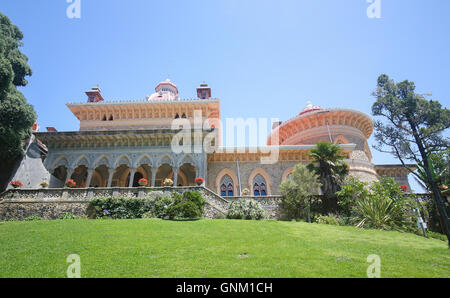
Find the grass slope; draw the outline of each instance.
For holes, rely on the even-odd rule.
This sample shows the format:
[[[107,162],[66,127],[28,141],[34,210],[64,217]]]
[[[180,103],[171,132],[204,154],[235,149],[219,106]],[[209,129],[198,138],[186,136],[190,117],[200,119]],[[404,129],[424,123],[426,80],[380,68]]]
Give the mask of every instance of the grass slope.
[[[445,242],[409,234],[304,223],[268,221],[233,221],[229,220],[167,221],[151,220],[70,220],[23,222],[0,222],[0,277],[65,277],[68,264],[65,259],[71,254],[80,254],[82,277],[366,277],[367,255],[376,254],[381,257],[381,277],[450,277],[450,252]]]

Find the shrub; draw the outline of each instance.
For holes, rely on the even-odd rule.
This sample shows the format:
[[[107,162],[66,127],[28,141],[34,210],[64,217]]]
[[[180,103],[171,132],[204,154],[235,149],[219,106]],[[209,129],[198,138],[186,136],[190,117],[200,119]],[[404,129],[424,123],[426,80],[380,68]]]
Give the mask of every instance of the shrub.
[[[341,190],[336,193],[340,199],[339,204],[340,210],[344,216],[350,217],[347,222],[354,224],[358,227],[373,228],[386,230],[415,231],[416,216],[412,211],[418,207],[415,201],[408,197],[399,185],[391,178],[381,177],[380,181],[374,182],[370,185],[355,178],[349,178]]]
[[[34,221],[43,220],[43,218],[37,215],[34,215],[30,216],[24,219],[26,221]]]
[[[443,234],[430,231],[428,232],[427,233],[428,237],[436,239],[443,241],[447,241],[447,239],[446,235]]]
[[[151,193],[147,199],[144,204],[144,209],[149,211],[144,213],[146,218],[167,218],[167,209],[173,204],[174,200],[171,196],[167,195],[159,191],[155,191]]]
[[[341,190],[335,193],[339,199],[338,204],[339,210],[341,214],[350,217],[357,201],[365,198],[369,195],[368,184],[359,180],[358,178],[350,176],[346,178],[345,183],[341,188]]]
[[[289,178],[282,182],[280,186],[280,190],[282,197],[280,204],[280,208],[283,219],[289,220],[296,219],[294,220],[303,219],[310,219],[311,207],[311,202],[314,195],[318,193],[320,185],[318,181],[318,176],[309,171],[305,165],[301,164],[297,164]]]
[[[182,218],[192,219],[201,217],[203,215],[206,202],[201,193],[197,191],[185,191],[182,195],[178,194],[174,194],[174,201],[172,205],[167,208],[167,215],[169,219]]]
[[[145,210],[145,204],[146,199],[133,198],[113,197],[106,197],[102,198],[95,198],[90,201],[90,205],[94,207],[95,211],[95,218],[107,217],[115,219],[124,219],[141,218],[142,214],[149,210]]]
[[[320,224],[324,224],[333,225],[339,226],[340,224],[338,216],[331,214],[327,216],[320,216],[316,218],[316,223]]]
[[[155,191],[150,193],[148,197],[144,198],[133,198],[113,197],[95,198],[90,201],[89,209],[91,213],[90,217],[97,218],[127,219],[142,218],[197,218],[202,216],[206,202],[201,193],[197,192],[186,191],[182,195],[175,193],[171,196],[159,191]]]
[[[79,218],[72,213],[70,212],[64,212],[66,213],[62,213],[59,217],[59,219],[64,220],[72,219],[76,219]]]
[[[242,200],[233,201],[230,205],[227,212],[227,218],[232,219],[257,220],[267,219],[267,215],[265,211],[262,207],[260,203],[254,200],[248,199],[240,199]]]

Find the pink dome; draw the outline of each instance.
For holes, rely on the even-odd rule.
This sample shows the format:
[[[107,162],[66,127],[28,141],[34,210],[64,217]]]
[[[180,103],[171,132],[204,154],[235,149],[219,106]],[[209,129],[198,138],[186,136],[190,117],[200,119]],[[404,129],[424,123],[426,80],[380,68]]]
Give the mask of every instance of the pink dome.
[[[156,93],[152,94],[152,95],[147,97],[148,102],[149,101],[171,101],[178,100],[178,90],[175,84],[170,81],[170,79],[166,79],[168,80],[161,82],[157,85],[155,89]]]
[[[307,102],[307,104],[306,108],[305,108],[298,114],[301,115],[311,112],[321,110],[323,110],[323,108],[319,106],[313,106],[311,102]]]

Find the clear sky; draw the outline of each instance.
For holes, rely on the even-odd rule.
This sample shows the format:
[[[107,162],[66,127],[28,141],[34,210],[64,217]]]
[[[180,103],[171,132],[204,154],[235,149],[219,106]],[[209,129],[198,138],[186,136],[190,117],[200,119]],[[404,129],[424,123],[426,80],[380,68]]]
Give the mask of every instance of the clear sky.
[[[372,95],[378,75],[385,73],[398,81],[406,79],[415,81],[419,93],[433,93],[433,97],[448,107],[450,102],[448,87],[450,80],[450,0],[381,0],[381,18],[368,18],[366,11],[370,4],[365,0],[196,0],[81,0],[81,19],[69,19],[65,11],[70,4],[63,0],[1,0],[0,10],[19,26],[25,35],[23,51],[28,57],[34,73],[29,79],[29,85],[20,89],[38,113],[38,121],[41,127],[54,126],[61,131],[79,130],[78,121],[64,105],[68,102],[81,102],[86,100],[85,91],[98,83],[106,100],[139,100],[152,93],[157,83],[169,77],[178,86],[181,98],[192,98],[196,96],[195,88],[205,80],[212,88],[213,96],[221,98],[221,118],[275,117],[285,121],[295,116],[305,107],[307,100],[326,108],[341,107],[355,109],[371,114]],[[375,164],[398,163],[393,157],[372,149]]]

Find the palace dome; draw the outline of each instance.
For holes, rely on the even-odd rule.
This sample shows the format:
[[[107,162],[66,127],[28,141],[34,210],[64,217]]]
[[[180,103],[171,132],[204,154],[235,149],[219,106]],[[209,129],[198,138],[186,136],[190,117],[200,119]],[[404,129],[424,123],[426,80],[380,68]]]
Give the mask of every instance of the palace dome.
[[[147,100],[150,101],[175,101],[179,99],[178,94],[178,90],[176,85],[169,80],[171,79],[167,79],[164,81],[159,83],[155,88],[156,92],[149,96],[147,96]]]
[[[321,110],[323,110],[323,108],[319,106],[313,106],[311,102],[307,102],[307,104],[306,108],[305,108],[298,114],[301,115],[311,112]]]

